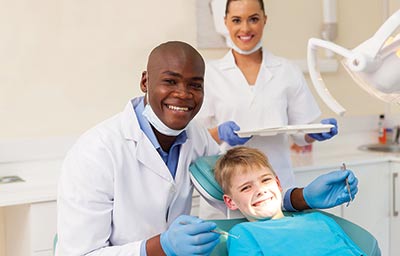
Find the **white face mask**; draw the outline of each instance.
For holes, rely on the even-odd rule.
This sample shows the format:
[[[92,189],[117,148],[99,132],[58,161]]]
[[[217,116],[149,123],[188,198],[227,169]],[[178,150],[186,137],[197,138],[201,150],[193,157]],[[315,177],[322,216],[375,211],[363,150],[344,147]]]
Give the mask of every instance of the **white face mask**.
[[[226,42],[228,46],[240,54],[247,55],[249,55],[255,52],[261,48],[262,46],[262,40],[261,40],[251,49],[247,51],[241,49],[236,45],[234,43],[230,37],[225,38],[227,39]]]
[[[175,130],[170,128],[163,123],[157,116],[152,109],[149,103],[146,105],[142,114],[157,131],[165,135],[170,136],[177,136],[183,131],[187,128],[186,127],[180,130]]]

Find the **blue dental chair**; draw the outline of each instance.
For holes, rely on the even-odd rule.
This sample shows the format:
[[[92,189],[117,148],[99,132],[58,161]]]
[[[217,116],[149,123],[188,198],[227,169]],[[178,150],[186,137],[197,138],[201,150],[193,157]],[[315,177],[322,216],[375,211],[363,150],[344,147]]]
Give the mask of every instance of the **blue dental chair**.
[[[219,156],[209,156],[200,158],[197,160],[189,167],[191,179],[196,189],[210,204],[219,209],[226,212],[227,210],[222,199],[223,193],[221,188],[214,178],[213,170],[216,162]],[[353,223],[335,215],[321,211],[323,214],[327,215],[336,221],[346,233],[360,248],[363,251],[369,256],[380,256],[381,254],[377,241],[368,231]],[[232,219],[212,220],[219,226],[217,227],[228,232],[234,225],[247,220],[244,218],[236,218]],[[226,247],[226,241],[223,238],[214,250],[210,256],[227,256],[228,254]],[[291,212],[290,215],[295,215],[296,213]]]

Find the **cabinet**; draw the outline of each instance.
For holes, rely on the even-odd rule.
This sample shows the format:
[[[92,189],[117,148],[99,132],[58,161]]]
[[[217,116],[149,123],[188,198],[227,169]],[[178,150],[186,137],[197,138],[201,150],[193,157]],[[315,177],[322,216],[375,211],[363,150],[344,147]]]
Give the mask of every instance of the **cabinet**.
[[[400,232],[400,178],[400,162],[391,162],[391,168],[390,191],[391,196],[390,199],[390,238],[391,236],[390,245],[390,255],[400,255],[400,246],[399,242]]]
[[[394,252],[395,249],[389,245],[395,245],[393,241],[399,234],[393,236],[393,231],[392,220],[390,216],[391,201],[391,191],[392,175],[391,161],[383,161],[374,163],[354,164],[347,163],[347,168],[353,171],[359,180],[359,190],[354,201],[347,207],[344,205],[327,210],[327,211],[351,221],[357,224],[370,232],[377,240],[381,249],[382,255],[400,255],[399,253],[394,253],[389,254],[389,251]],[[318,176],[339,168],[333,168],[329,169],[326,168],[307,171],[307,170],[295,172],[297,183],[302,186],[307,184]],[[400,162],[398,165],[400,171]]]
[[[4,207],[3,209],[5,228],[5,255],[20,256],[52,256],[53,239],[56,232],[56,222],[57,217],[56,210],[56,201],[51,201],[49,202],[44,202]]]
[[[382,255],[389,255],[390,229],[390,191],[389,187],[390,183],[390,161],[379,163],[354,165],[350,164],[348,166],[355,174],[359,181],[359,190],[354,201],[347,207],[343,207],[343,212],[342,217],[351,221],[359,225],[369,231],[377,240],[382,253]]]

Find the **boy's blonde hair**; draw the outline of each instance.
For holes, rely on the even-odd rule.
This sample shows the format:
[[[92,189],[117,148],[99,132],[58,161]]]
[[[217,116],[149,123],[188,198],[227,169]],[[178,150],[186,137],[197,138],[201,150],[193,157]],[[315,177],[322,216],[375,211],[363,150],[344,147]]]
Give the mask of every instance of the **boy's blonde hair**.
[[[217,161],[215,166],[214,175],[216,180],[222,188],[225,194],[230,194],[231,182],[232,176],[243,173],[251,172],[253,168],[265,167],[271,170],[275,177],[276,174],[268,160],[268,157],[264,153],[257,149],[248,147],[240,146],[231,149],[227,151],[225,155],[221,156]]]

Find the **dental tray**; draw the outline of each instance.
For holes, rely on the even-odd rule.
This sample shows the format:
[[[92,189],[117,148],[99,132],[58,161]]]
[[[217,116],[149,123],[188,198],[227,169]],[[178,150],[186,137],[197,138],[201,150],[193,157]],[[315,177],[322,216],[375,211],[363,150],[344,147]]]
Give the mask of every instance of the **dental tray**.
[[[239,137],[260,136],[273,136],[278,134],[287,133],[285,134],[306,133],[316,133],[329,132],[332,127],[334,127],[334,125],[330,124],[322,124],[318,123],[318,124],[293,125],[292,125],[276,127],[271,127],[253,130],[242,131],[242,130],[235,132],[237,133]]]

